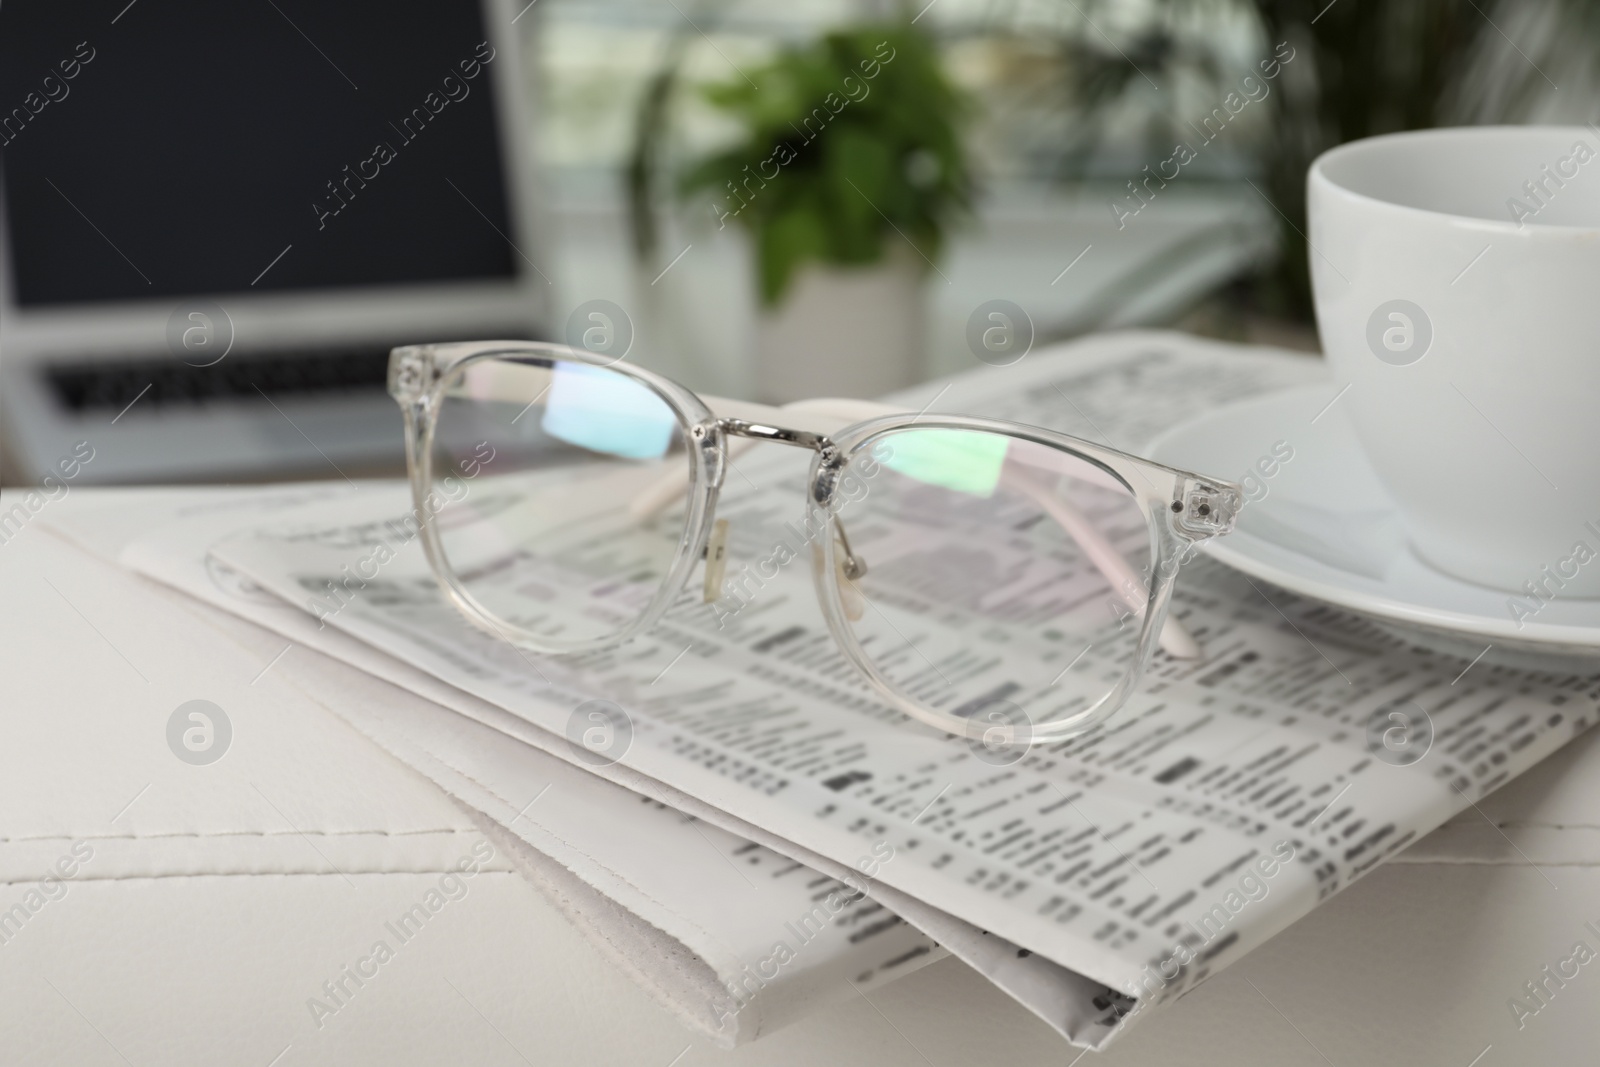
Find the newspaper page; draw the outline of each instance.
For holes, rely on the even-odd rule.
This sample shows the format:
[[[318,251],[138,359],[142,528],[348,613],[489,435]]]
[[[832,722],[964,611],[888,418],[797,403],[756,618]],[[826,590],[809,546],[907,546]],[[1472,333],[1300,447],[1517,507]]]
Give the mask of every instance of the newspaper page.
[[[633,792],[385,681],[410,669],[316,621],[207,557],[206,547],[220,537],[267,522],[284,510],[339,498],[349,489],[343,483],[281,490],[213,490],[114,491],[109,502],[76,504],[51,520],[54,529],[92,553],[116,561],[132,541],[144,540],[144,573],[220,610],[203,615],[212,625],[259,654],[267,669],[348,722],[481,816],[480,823],[529,876],[605,954],[689,1025],[725,1048],[749,1042],[831,1003],[876,988],[946,955],[932,940],[862,893],[861,875],[831,878],[758,844]],[[781,971],[761,966],[771,953],[773,929],[805,942],[805,955]],[[362,662],[364,672],[310,648],[332,649],[342,642],[344,659]],[[422,692],[447,688],[422,675],[412,685]]]
[[[1110,994],[1105,988],[880,883],[870,883],[870,923],[852,930],[842,921],[856,901],[853,894],[834,898],[846,906],[827,923],[834,936],[816,936],[838,886],[863,886],[860,866],[838,864],[620,765],[594,767],[586,750],[346,636],[260,588],[206,551],[226,531],[255,528],[290,506],[339,499],[346,490],[322,484],[283,492],[166,491],[153,506],[116,506],[51,524],[81,545],[281,635],[292,643],[276,651],[290,675],[306,675],[306,691],[397,756],[485,815],[499,815],[507,829],[638,918],[636,925],[599,924],[592,913],[568,915],[625,969],[689,1024],[721,1044],[739,1044],[793,1021],[839,995],[855,996],[939,958],[950,945],[1009,994],[1060,1030],[1096,1026]],[[351,684],[287,653],[298,648],[317,649],[428,699],[407,709],[389,696],[385,701],[328,699]],[[784,884],[762,883],[760,899],[737,893],[739,868],[710,865],[686,827],[736,863],[758,847],[789,858],[827,881],[797,878],[788,866],[775,871]],[[499,782],[501,796],[533,793],[557,775],[552,754],[596,774],[587,790],[566,774],[560,827],[551,825],[551,809],[521,808],[507,819],[481,784]],[[658,946],[657,929],[713,970],[718,986],[709,994],[692,965],[650,970],[643,963]],[[670,824],[637,807],[623,823],[610,790],[682,812],[682,823]],[[503,745],[464,732],[443,716],[490,724]],[[795,951],[786,966],[777,967],[779,941]],[[154,531],[128,545],[126,530]],[[684,953],[670,948],[663,953],[678,962]],[[909,930],[888,916],[910,919]]]
[[[1596,680],[1525,675],[1486,665],[1471,673],[1364,620],[1272,590],[1202,558],[1183,569],[1173,613],[1205,649],[1198,661],[1159,656],[1132,701],[1102,728],[998,766],[960,739],[914,725],[881,703],[837,653],[818,616],[805,559],[762,579],[745,611],[675,611],[651,633],[613,651],[577,657],[533,656],[470,627],[439,594],[415,546],[398,535],[410,504],[399,486],[352,493],[212,547],[212,555],[294,606],[557,738],[571,737],[576,715],[598,698],[624,709],[625,752],[597,773],[658,786],[762,833],[778,851],[848,866],[868,854],[882,857],[869,888],[918,926],[917,905],[968,923],[980,936],[939,939],[1015,995],[1051,982],[1058,993],[1018,998],[1077,1043],[1099,1048],[1143,1013],[1203,981],[1441,822],[1540,759],[1594,720]],[[1157,432],[1240,396],[1319,380],[1317,362],[1163,334],[1115,334],[1036,354],[1022,364],[944,382],[902,398],[906,405],[1015,419],[1134,449]],[[718,506],[747,536],[735,559],[794,532],[779,517],[799,511],[794,479],[777,459],[744,459]],[[1413,704],[1432,716],[1425,755],[1406,763],[1379,758],[1372,727]],[[977,657],[1004,683],[1007,656]],[[982,944],[1006,944],[1004,962]]]
[[[581,748],[340,633],[262,589],[205,551],[225,531],[254,528],[291,506],[340,498],[345,489],[325,483],[284,491],[166,490],[148,507],[127,502],[49,523],[77,544],[286,637],[292,643],[277,650],[272,669],[289,673],[317,700],[460,799],[567,868],[587,886],[637,917],[635,922],[606,922],[603,905],[574,914],[572,885],[545,886],[549,879],[532,874],[609,956],[687,1022],[721,1045],[743,1043],[815,1010],[838,995],[855,996],[942,956],[946,945],[1059,1030],[1093,1025],[1109,994],[1103,987],[892,889],[871,882],[870,923],[848,931],[842,920],[857,901],[853,894],[834,897],[844,907],[825,924],[837,886],[861,887],[863,870],[822,857],[621,766],[594,768]],[[728,896],[739,870],[710,865],[688,835],[635,808],[624,825],[631,833],[611,833],[619,809],[607,790],[673,808],[718,851],[737,862],[758,846],[789,858],[826,880],[799,879],[787,865],[774,873],[787,884],[761,883],[761,898]],[[505,818],[504,797],[533,794],[559,775],[552,753],[595,773],[587,790],[567,773],[559,805],[561,826],[552,826],[550,809],[521,808]],[[305,648],[327,651],[386,683],[383,702],[349,696],[350,680],[303,659]],[[388,682],[428,698],[407,708]],[[717,985],[709,993],[696,968],[702,963],[713,970]],[[489,723],[499,744],[461,726]],[[796,952],[779,968],[779,940]],[[819,923],[831,926],[843,938],[816,936]],[[501,795],[484,800],[485,783],[495,783]],[[914,930],[892,921],[888,915],[907,917]],[[683,948],[661,945],[657,931]],[[640,839],[666,848],[639,850]],[[665,957],[664,965],[651,966],[650,953]],[[148,532],[129,545],[128,531]]]

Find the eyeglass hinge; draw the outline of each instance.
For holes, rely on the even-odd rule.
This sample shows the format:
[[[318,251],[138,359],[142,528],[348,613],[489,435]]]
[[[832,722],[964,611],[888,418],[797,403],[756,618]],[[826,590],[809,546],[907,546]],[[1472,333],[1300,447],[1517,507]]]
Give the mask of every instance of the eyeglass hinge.
[[[1229,485],[1218,485],[1192,480],[1186,480],[1180,483],[1171,507],[1177,527],[1186,534],[1196,539],[1208,538],[1228,533],[1233,527],[1242,502],[1242,494],[1237,488]]]

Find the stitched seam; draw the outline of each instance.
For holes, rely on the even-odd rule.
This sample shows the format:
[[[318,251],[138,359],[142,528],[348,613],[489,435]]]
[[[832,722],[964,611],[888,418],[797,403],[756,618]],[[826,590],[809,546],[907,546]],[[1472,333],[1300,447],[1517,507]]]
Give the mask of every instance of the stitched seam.
[[[434,868],[412,869],[323,871],[317,870],[259,872],[179,872],[132,875],[114,875],[95,877],[81,874],[71,879],[62,880],[65,885],[98,882],[119,882],[214,878],[338,877],[344,875],[425,875],[458,873],[454,867],[439,869]],[[41,878],[0,881],[0,886],[38,885]],[[514,870],[500,870],[480,867],[479,874],[509,875],[521,878],[520,873]]]
[[[1410,860],[1394,859],[1388,862],[1398,865],[1419,866],[1437,865],[1442,866],[1484,866],[1533,869],[1548,867],[1600,868],[1600,861],[1559,861],[1541,860],[1532,864],[1524,861],[1508,862],[1502,860],[1485,858],[1444,858],[1415,859]]]
[[[431,835],[478,835],[476,828],[441,828],[433,829],[395,831],[379,830],[329,831],[245,831],[179,832],[145,834],[101,835],[94,834],[0,837],[0,844],[59,841],[133,841],[167,839],[204,839],[238,837],[264,838],[271,837],[345,837],[368,836],[397,837]]]
[[[578,847],[555,832],[535,817],[524,815],[532,822],[552,838],[590,862],[597,868],[608,873],[618,882],[631,888],[643,898],[651,902],[664,911],[698,931],[708,944],[720,946],[726,954],[733,957],[733,962],[742,966],[743,962],[723,942],[693,920],[684,915],[678,910],[670,907],[604,863],[600,861],[586,850]],[[492,797],[509,808],[515,808],[513,802],[503,796],[494,788],[460,767],[447,758],[436,753],[426,752],[424,758],[443,766],[482,789]],[[316,694],[309,692],[303,687],[291,681],[289,682],[313,704],[343,720],[344,718],[323,702]],[[618,907],[639,919],[645,921],[630,909],[623,906],[609,894],[591,886],[589,887]],[[418,770],[410,759],[400,759],[394,752],[372,738],[367,737],[399,761]],[[500,820],[493,820],[501,825],[506,832],[514,837],[520,837],[511,828],[509,823],[500,823]],[[687,951],[698,958],[704,958],[669,933],[668,936],[677,941]],[[674,960],[672,966],[687,978],[689,974],[678,961]],[[721,980],[721,973],[717,966],[706,961],[716,979]],[[758,1015],[756,1034],[761,1033],[762,1021]],[[363,736],[369,736],[352,724],[351,729]],[[445,792],[458,802],[463,802],[446,788]],[[524,840],[525,844],[537,851],[544,852]],[[543,853],[554,862],[561,863],[548,853]],[[574,876],[584,880],[573,871]],[[487,813],[482,813],[491,818]],[[440,783],[434,782],[436,786]]]
[[[1494,827],[1533,828],[1564,830],[1600,830],[1600,824],[1545,823],[1541,822],[1504,821],[1492,823]]]

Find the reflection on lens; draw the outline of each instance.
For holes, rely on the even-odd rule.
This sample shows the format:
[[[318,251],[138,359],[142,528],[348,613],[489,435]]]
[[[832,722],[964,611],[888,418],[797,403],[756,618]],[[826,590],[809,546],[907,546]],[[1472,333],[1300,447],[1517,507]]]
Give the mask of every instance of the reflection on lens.
[[[681,475],[689,461],[685,433],[674,411],[653,389],[617,371],[568,361],[522,357],[475,362],[453,373],[441,404],[432,454],[435,520],[449,567],[463,588],[499,621],[529,631],[551,646],[564,648],[613,637],[638,619],[657,595],[678,550],[686,522],[682,506],[640,521],[630,514],[630,504],[664,477]]]
[[[995,722],[997,713],[1037,726],[1086,710],[1117,686],[1134,664],[1148,598],[1152,535],[1145,514],[1127,488],[1100,468],[1059,450],[988,432],[937,428],[915,428],[888,433],[857,453],[851,465],[868,490],[838,512],[859,578],[838,577],[849,623],[874,670],[898,693],[947,716],[978,723]]]

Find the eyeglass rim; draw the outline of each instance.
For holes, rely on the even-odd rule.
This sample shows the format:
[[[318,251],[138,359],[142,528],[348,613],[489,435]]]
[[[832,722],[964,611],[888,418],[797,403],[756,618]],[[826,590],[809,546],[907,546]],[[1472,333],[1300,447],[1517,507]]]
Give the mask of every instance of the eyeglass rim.
[[[422,518],[420,538],[431,569],[458,610],[482,630],[508,642],[542,654],[565,655],[616,648],[656,626],[686,586],[708,542],[727,465],[727,435],[720,419],[696,393],[661,375],[614,358],[552,342],[484,341],[402,346],[391,351],[387,386],[404,415],[409,482],[414,504]],[[650,604],[629,624],[612,634],[556,645],[501,620],[461,583],[446,555],[426,500],[432,489],[432,453],[440,403],[454,373],[487,359],[519,356],[569,361],[612,370],[649,388],[669,405],[685,434],[690,468],[685,523],[674,560]],[[1242,489],[1229,481],[1202,476],[1040,427],[977,416],[908,413],[862,420],[827,436],[833,452],[819,451],[813,460],[806,493],[807,507],[822,503],[828,531],[812,565],[818,603],[831,636],[873,689],[899,710],[942,731],[978,739],[988,727],[983,723],[949,716],[902,694],[876,670],[849,624],[834,574],[836,513],[827,507],[830,477],[847,459],[883,436],[910,428],[968,430],[998,434],[1064,452],[1098,467],[1123,484],[1143,511],[1152,537],[1152,578],[1136,654],[1116,686],[1096,703],[1062,719],[1029,726],[1031,742],[1062,740],[1087,731],[1121,709],[1147,668],[1168,614],[1178,565],[1187,547],[1216,534],[1195,529],[1192,507],[1174,512],[1173,504],[1203,498],[1224,504],[1223,534],[1243,501]]]
[[[885,438],[914,429],[950,430],[992,433],[1062,451],[1106,471],[1125,487],[1145,517],[1151,551],[1151,578],[1135,653],[1118,681],[1093,704],[1062,718],[1027,724],[1021,745],[1059,741],[1081,735],[1121,710],[1147,669],[1168,616],[1182,553],[1200,539],[1177,525],[1169,501],[1186,499],[1191,483],[1202,482],[1211,487],[1217,482],[1114,450],[1092,446],[1097,455],[1086,455],[1081,440],[1039,427],[975,416],[910,414],[886,416],[849,426],[832,436],[841,468]],[[824,508],[827,520],[820,553],[813,555],[813,581],[828,630],[846,657],[891,706],[936,729],[974,740],[982,739],[993,725],[941,712],[901,692],[877,667],[848,619],[839,583],[833,579],[840,562],[838,542],[834,536],[839,522],[838,510]],[[819,480],[826,476],[827,457],[819,454],[812,463],[810,491],[814,496]],[[1223,487],[1239,492],[1238,487],[1222,482]]]
[[[431,570],[455,606],[479,629],[527,650],[550,655],[572,655],[617,648],[657,625],[687,583],[709,539],[716,500],[727,466],[726,438],[715,416],[696,394],[675,382],[640,367],[584,350],[547,342],[487,341],[405,346],[391,351],[387,388],[404,412],[409,485],[420,522],[420,539]],[[650,389],[671,408],[684,435],[690,472],[685,523],[673,561],[651,601],[629,624],[601,636],[567,642],[550,642],[502,620],[461,582],[450,562],[426,501],[431,488],[434,437],[444,392],[455,375],[472,364],[505,357],[528,357],[580,363],[613,371]]]

